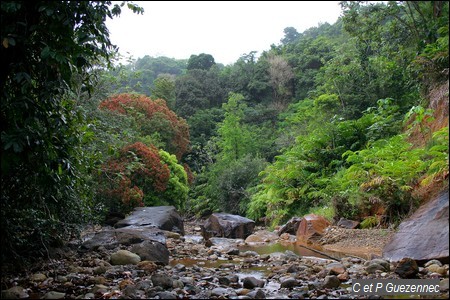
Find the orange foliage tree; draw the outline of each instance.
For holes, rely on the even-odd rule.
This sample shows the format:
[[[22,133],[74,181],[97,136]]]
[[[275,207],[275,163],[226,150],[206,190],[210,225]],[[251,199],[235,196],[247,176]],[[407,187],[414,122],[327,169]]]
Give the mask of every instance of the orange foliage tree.
[[[176,155],[177,159],[181,159],[182,155],[187,152],[189,144],[189,130],[187,122],[183,118],[179,117],[171,110],[168,107],[164,99],[160,99],[152,100],[144,95],[134,94],[129,94],[125,93],[112,96],[100,103],[99,108],[106,109],[122,114],[131,115],[136,119],[139,129],[144,136],[147,135],[157,134],[161,137],[164,147],[167,151]]]
[[[158,196],[165,192],[170,178],[170,171],[168,166],[162,162],[157,148],[153,146],[147,146],[140,142],[127,146],[120,150],[118,157],[114,157],[110,159],[102,165],[100,183],[99,195],[105,199],[110,210],[128,212],[134,207],[148,205],[159,205],[155,202]]]

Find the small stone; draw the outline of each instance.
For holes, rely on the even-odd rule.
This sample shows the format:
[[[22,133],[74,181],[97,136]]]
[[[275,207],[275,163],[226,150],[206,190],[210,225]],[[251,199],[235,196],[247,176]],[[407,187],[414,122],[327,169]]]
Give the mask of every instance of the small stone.
[[[6,290],[2,290],[1,293],[1,298],[4,299],[19,299],[28,298],[29,296],[21,286],[15,286],[11,288]]]
[[[337,276],[333,275],[328,275],[330,276],[326,276],[323,284],[323,288],[337,288],[339,287],[341,283]]]
[[[49,291],[51,292],[47,292],[44,296],[43,299],[64,299],[66,294],[64,293],[53,291]]]
[[[47,279],[47,276],[41,273],[35,273],[37,274],[33,274],[30,279],[33,281],[37,282],[41,282]]]
[[[394,271],[397,274],[402,278],[413,278],[419,273],[419,269],[417,264],[416,261],[410,258],[404,258],[400,261],[399,261],[397,266]]]
[[[449,289],[449,278],[445,278],[440,281],[440,291],[448,291]]]
[[[345,266],[343,264],[339,263],[335,262],[337,263],[332,263],[326,266],[326,268],[329,272],[330,275],[334,275],[343,274],[346,270]]]
[[[440,266],[438,267],[442,267],[442,263],[438,260],[431,260],[424,264],[424,267],[427,267],[431,265],[435,265],[433,264]]]
[[[138,264],[141,260],[142,259],[138,255],[127,250],[120,250],[111,255],[111,264],[114,265],[126,265],[130,264],[134,265]]]
[[[440,274],[444,276],[446,273],[446,269],[444,267],[440,266],[437,264],[432,264],[427,267],[430,273],[436,273]]]
[[[243,287],[245,288],[252,289],[256,287],[264,287],[264,281],[258,279],[252,276],[248,277],[245,277],[243,280]]]
[[[168,275],[162,274],[155,274],[151,276],[151,280],[154,286],[159,286],[165,289],[172,288],[173,286],[173,280]]]
[[[298,284],[297,280],[296,279],[292,277],[290,277],[283,279],[281,282],[281,288],[288,288],[288,289],[296,287]]]

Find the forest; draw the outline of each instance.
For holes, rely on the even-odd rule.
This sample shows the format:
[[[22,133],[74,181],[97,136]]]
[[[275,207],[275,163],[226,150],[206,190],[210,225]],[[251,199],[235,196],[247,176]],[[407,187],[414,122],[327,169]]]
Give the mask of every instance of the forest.
[[[448,114],[449,34],[447,1],[388,1],[382,2],[342,1],[342,16],[333,24],[323,23],[299,33],[294,27],[285,27],[283,39],[259,55],[254,51],[246,54],[230,65],[221,65],[208,53],[194,54],[184,60],[146,56],[120,63],[116,48],[110,41],[104,19],[117,17],[126,8],[138,14],[146,13],[137,5],[129,2],[114,4],[108,1],[1,1],[1,10],[1,229],[2,263],[44,256],[49,247],[55,247],[76,236],[85,224],[102,223],[111,214],[128,214],[137,206],[173,205],[186,216],[205,217],[214,212],[226,212],[244,216],[273,228],[292,217],[314,213],[335,221],[343,217],[360,221],[363,228],[396,226],[434,193],[448,188]],[[448,102],[434,101],[432,95],[443,90]]]

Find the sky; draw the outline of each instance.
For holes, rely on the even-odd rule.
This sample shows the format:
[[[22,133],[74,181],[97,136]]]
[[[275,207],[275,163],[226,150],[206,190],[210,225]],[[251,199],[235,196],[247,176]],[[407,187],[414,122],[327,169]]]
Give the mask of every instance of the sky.
[[[112,43],[118,46],[121,54],[127,57],[131,56],[135,59],[149,55],[153,57],[164,56],[177,59],[187,59],[193,54],[197,55],[201,53],[211,54],[214,58],[216,63],[227,65],[235,62],[243,55],[255,50],[259,56],[264,50],[269,50],[272,44],[278,45],[284,36],[283,28],[294,27],[300,33],[307,29],[326,22],[332,24],[336,22],[341,13],[339,1],[132,1],[145,9],[143,15],[134,14],[128,8],[124,7],[120,16],[106,22]]]

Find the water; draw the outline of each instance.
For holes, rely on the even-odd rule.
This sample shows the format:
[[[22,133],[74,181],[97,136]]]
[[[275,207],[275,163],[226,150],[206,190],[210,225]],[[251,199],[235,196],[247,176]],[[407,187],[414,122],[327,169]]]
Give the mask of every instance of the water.
[[[281,252],[283,253],[287,250],[291,251],[300,256],[315,257],[326,259],[333,258],[337,260],[344,257],[349,256],[344,253],[323,250],[319,245],[310,245],[306,246],[296,243],[273,243],[271,244],[251,245],[247,245],[239,246],[238,249],[243,252],[246,251],[254,251],[261,255],[266,254],[270,254],[276,252]]]

